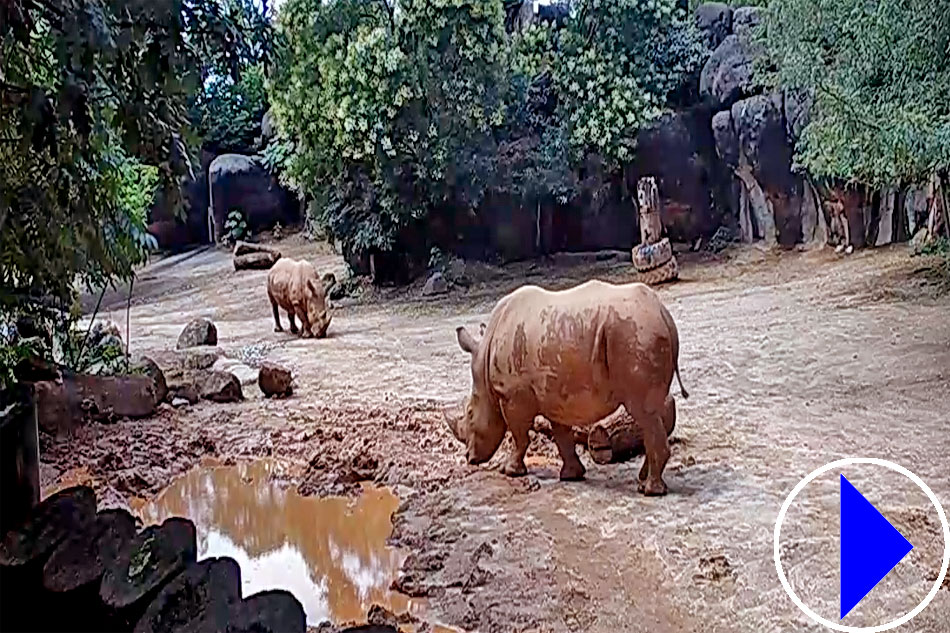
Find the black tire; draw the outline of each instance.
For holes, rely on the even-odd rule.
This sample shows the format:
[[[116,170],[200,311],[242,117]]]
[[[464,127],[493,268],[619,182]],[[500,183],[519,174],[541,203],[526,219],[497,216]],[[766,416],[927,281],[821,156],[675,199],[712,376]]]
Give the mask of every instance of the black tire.
[[[633,251],[633,262],[634,266],[638,272],[646,272],[657,269],[666,264],[672,259],[672,248],[668,238],[664,238],[655,244],[642,244],[636,247]]]
[[[671,258],[668,262],[655,269],[645,272],[638,272],[638,281],[648,285],[655,285],[674,280],[678,278],[678,266],[675,258]]]

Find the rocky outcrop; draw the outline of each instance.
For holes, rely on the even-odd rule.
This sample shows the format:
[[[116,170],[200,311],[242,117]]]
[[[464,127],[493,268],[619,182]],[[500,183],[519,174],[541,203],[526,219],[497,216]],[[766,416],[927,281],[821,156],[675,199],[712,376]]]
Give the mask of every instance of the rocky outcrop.
[[[272,228],[277,222],[284,225],[296,223],[300,217],[300,205],[295,196],[280,186],[275,179],[254,157],[236,154],[224,154],[214,159],[209,168],[208,176],[210,193],[211,215],[215,240],[220,240],[226,233],[225,225],[229,214],[236,209],[242,213],[250,231],[255,232]]]
[[[762,22],[762,10],[758,7],[740,7],[733,12],[732,21],[732,30],[735,35],[745,38],[753,38],[755,34],[755,28],[759,26]]]
[[[200,169],[196,170],[194,176],[184,178],[181,189],[181,212],[171,204],[161,190],[149,212],[149,221],[148,232],[155,237],[160,248],[177,252],[189,245],[210,242],[208,210],[209,203],[208,170],[217,154],[203,149],[200,154]]]
[[[715,110],[720,110],[728,108],[737,101],[750,94],[752,85],[752,71],[754,58],[752,48],[748,42],[734,34],[726,37],[708,59],[701,72],[699,89],[701,98]]]
[[[697,27],[703,34],[705,44],[709,50],[715,50],[733,30],[733,10],[729,5],[719,2],[709,2],[698,5],[694,13],[694,20]]]

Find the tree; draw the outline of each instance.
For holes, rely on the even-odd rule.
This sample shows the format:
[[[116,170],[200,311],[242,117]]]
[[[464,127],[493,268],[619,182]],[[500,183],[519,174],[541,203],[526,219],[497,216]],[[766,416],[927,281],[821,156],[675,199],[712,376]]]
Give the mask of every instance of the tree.
[[[503,122],[505,38],[500,0],[399,0],[391,3],[387,0],[289,0],[282,8],[278,22],[280,41],[270,93],[279,128],[294,145],[293,151],[282,153],[287,159],[286,179],[309,195],[324,200],[319,219],[348,251],[391,250],[404,229],[437,208],[473,207],[483,193],[485,182],[475,156],[493,143],[492,132]]]
[[[775,0],[769,4],[763,37],[776,70],[768,77],[772,85],[813,95],[814,100],[810,120],[797,147],[798,162],[813,175],[876,186],[920,182],[935,172],[945,173],[950,165],[950,12],[943,3],[926,0],[878,0],[856,4],[849,0]]]
[[[180,179],[189,171],[187,102],[202,77],[197,53],[231,30],[218,10],[216,0],[161,0],[154,2],[127,2],[120,0],[9,0],[0,5],[0,320],[8,324],[21,313],[57,321],[74,307],[76,282],[95,289],[133,277],[134,267],[146,257],[145,210],[159,182],[174,199]],[[218,50],[228,50],[227,41],[218,43]]]

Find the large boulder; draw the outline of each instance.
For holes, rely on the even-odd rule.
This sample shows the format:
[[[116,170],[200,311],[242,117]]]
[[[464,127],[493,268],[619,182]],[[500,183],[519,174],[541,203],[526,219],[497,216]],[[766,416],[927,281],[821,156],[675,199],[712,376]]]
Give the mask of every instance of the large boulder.
[[[217,331],[216,327],[212,321],[206,318],[200,318],[192,321],[184,328],[179,337],[177,343],[177,349],[185,349],[202,346],[212,346],[217,345]]]
[[[700,77],[700,95],[715,111],[728,108],[737,101],[750,94],[752,81],[753,54],[752,47],[743,39],[735,35],[728,35],[715,50],[704,65]]]
[[[82,424],[86,416],[142,418],[152,415],[160,401],[152,378],[144,375],[116,376],[106,376],[75,374],[63,374],[61,381],[42,381],[34,384],[34,400],[38,425],[44,431],[55,434],[64,434]]]
[[[220,240],[226,233],[225,226],[229,214],[236,209],[243,214],[249,230],[255,232],[272,228],[276,223],[289,224],[297,222],[300,216],[300,205],[295,196],[281,187],[276,180],[254,157],[236,154],[225,154],[218,157],[211,163],[208,174],[211,202],[211,211],[215,240]]]
[[[697,28],[703,33],[705,44],[709,50],[714,50],[732,33],[733,25],[733,10],[729,5],[719,2],[708,2],[699,5],[694,12],[694,18]]]
[[[194,400],[192,394],[196,394],[203,399],[218,402],[236,402],[244,399],[240,380],[233,373],[210,370],[171,370],[166,373],[166,379],[170,395],[177,398],[182,398],[190,401]]]
[[[146,376],[152,380],[156,401],[161,402],[165,401],[168,391],[166,380],[163,372],[157,363],[151,357],[143,356],[136,359],[131,366],[133,372]]]
[[[200,167],[194,174],[183,179],[181,189],[180,209],[175,207],[163,191],[159,191],[149,212],[148,232],[156,239],[160,248],[173,251],[178,251],[192,244],[210,242],[208,210],[209,203],[208,168],[217,155],[213,152],[203,149],[200,153]]]

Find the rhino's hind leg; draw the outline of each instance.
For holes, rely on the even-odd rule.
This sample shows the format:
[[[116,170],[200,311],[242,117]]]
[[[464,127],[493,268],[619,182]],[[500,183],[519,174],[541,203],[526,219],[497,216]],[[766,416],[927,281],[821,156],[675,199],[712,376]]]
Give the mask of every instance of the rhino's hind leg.
[[[640,473],[639,491],[649,496],[659,496],[667,493],[667,487],[662,478],[662,474],[670,455],[668,440],[662,417],[653,412],[649,412],[633,403],[629,403],[625,406],[643,430],[646,456],[645,461]]]
[[[585,479],[586,470],[576,452],[574,437],[573,431],[571,427],[558,424],[552,422],[551,426],[552,430],[552,435],[562,460],[562,468],[560,474],[560,479],[564,481],[573,481]]]

